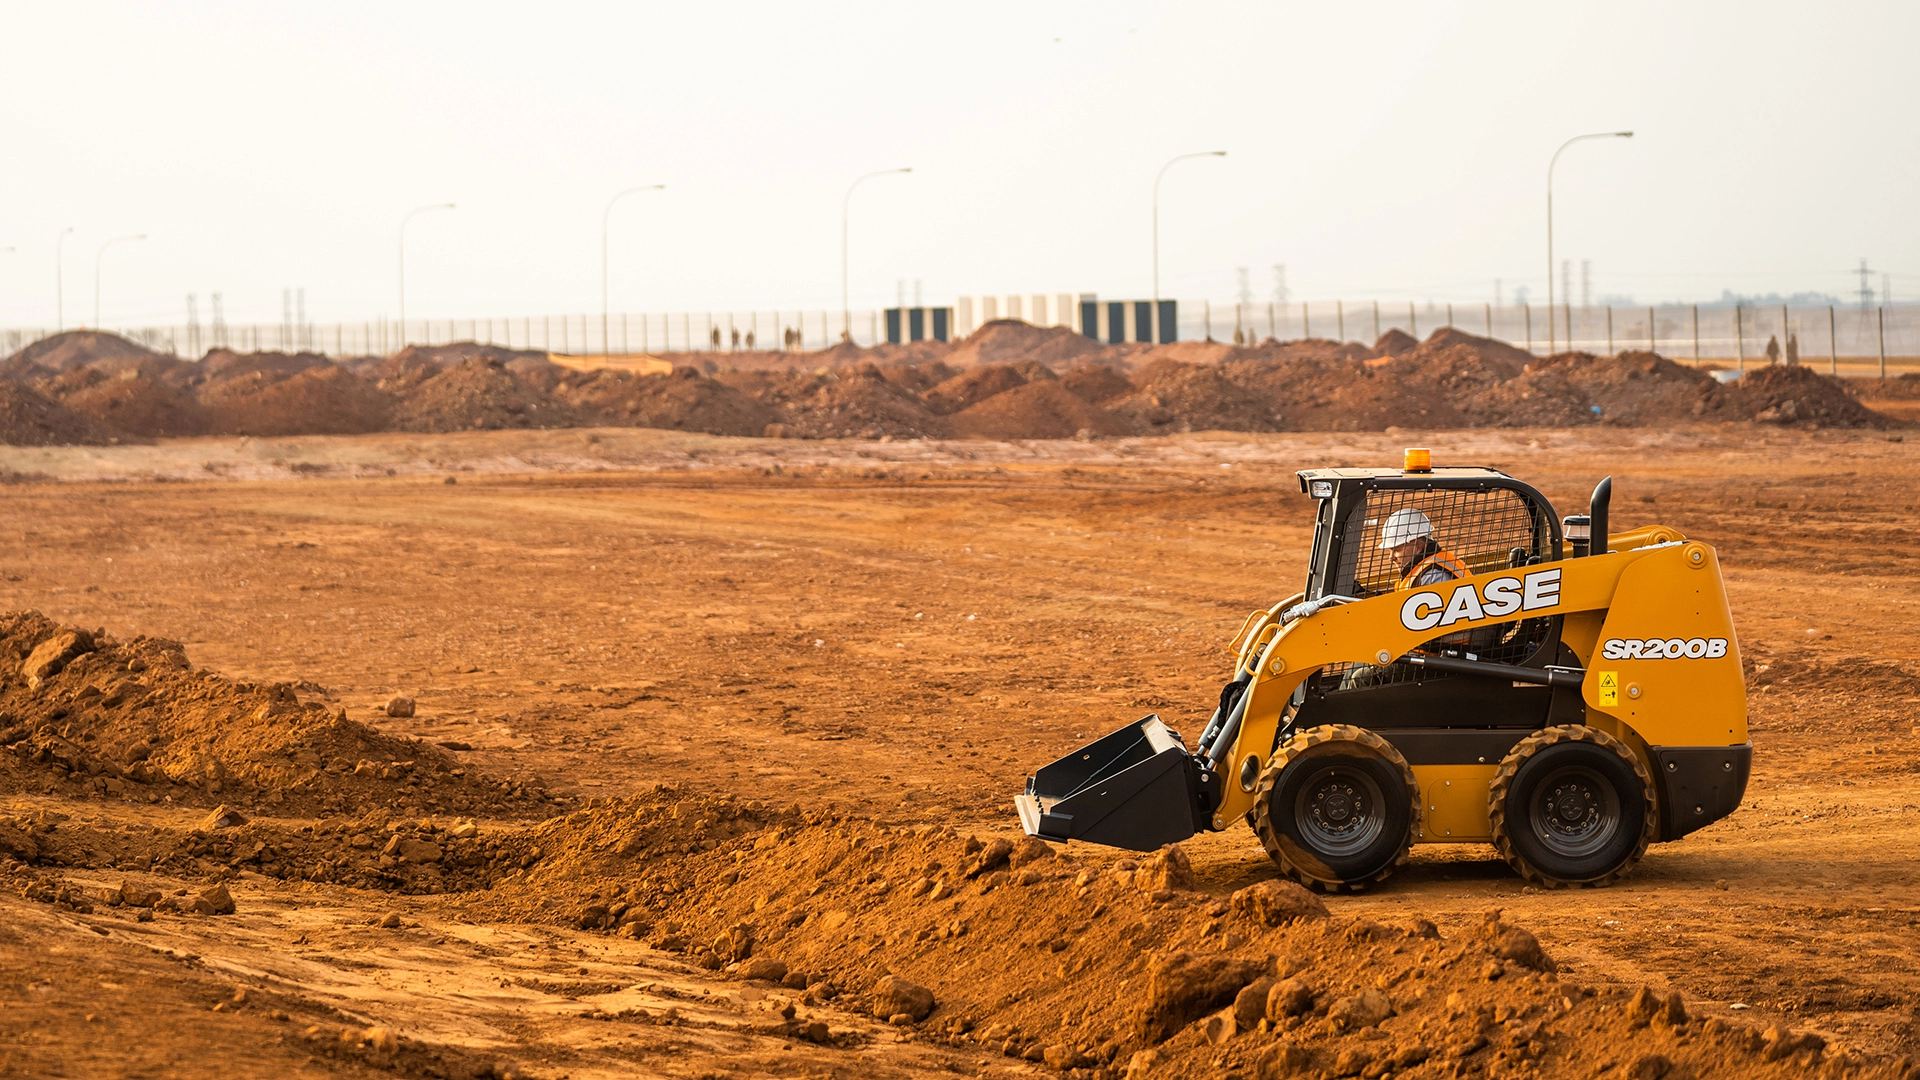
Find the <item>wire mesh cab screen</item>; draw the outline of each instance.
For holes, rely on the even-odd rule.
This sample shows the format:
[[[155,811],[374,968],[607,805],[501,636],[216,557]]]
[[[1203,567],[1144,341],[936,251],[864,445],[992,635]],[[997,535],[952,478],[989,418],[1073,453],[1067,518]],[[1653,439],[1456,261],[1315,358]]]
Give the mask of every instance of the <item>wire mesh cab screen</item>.
[[[1450,554],[1474,574],[1512,568],[1528,561],[1551,558],[1550,516],[1541,514],[1521,493],[1509,489],[1469,490],[1372,488],[1349,510],[1331,592],[1359,597],[1393,592],[1407,570],[1393,550],[1381,548],[1384,530],[1399,511],[1410,510],[1430,524],[1434,550]]]
[[[1529,486],[1491,470],[1476,470],[1472,477],[1415,478],[1402,475],[1338,475],[1333,498],[1322,498],[1309,587],[1312,596],[1343,595],[1362,598],[1395,592],[1411,569],[1422,584],[1434,584],[1426,575],[1482,574],[1561,557],[1553,508]],[[1421,645],[1420,650],[1508,664],[1525,663],[1541,646],[1556,638],[1547,619],[1528,619],[1438,637]],[[1398,663],[1381,669],[1364,668],[1357,680],[1344,663],[1324,670],[1318,682],[1324,691],[1446,677]],[[1419,536],[1431,541],[1397,550],[1381,547],[1383,539],[1404,541]]]

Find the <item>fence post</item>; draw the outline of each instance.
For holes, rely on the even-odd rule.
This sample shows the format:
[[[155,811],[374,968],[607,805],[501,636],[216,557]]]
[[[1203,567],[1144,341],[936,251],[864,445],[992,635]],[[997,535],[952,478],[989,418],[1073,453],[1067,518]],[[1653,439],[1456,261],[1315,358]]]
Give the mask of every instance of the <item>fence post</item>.
[[[1310,317],[1309,306],[1307,302],[1302,302],[1302,313],[1303,329],[1302,338],[1303,340],[1311,338],[1310,327]]]
[[[1522,306],[1525,319],[1527,350],[1532,353],[1533,347],[1533,343],[1531,323],[1531,305],[1527,304]]]
[[[1614,356],[1613,339],[1613,323],[1611,306],[1607,305],[1606,310],[1607,356]]]
[[[1447,315],[1447,322],[1446,324],[1449,329],[1453,328],[1454,324],[1453,306],[1451,302],[1446,305]]]
[[[1830,375],[1837,377],[1837,334],[1834,308],[1829,305],[1830,353]]]
[[[1418,340],[1417,325],[1417,318],[1416,307],[1414,302],[1409,301],[1409,334]]]
[[[1337,333],[1339,341],[1344,342],[1347,340],[1344,332],[1344,302],[1336,300]]]
[[[1883,382],[1886,378],[1886,353],[1884,329],[1884,307],[1876,307],[1878,334],[1879,376]]]
[[[1782,304],[1781,346],[1784,350],[1791,335],[1789,318],[1787,305]],[[1794,351],[1797,363],[1797,347]]]
[[[1493,331],[1492,314],[1491,310],[1492,306],[1490,302],[1485,305],[1486,336],[1490,338],[1493,336]]]
[[[1269,325],[1269,337],[1278,340],[1277,336],[1276,313],[1276,305],[1270,302],[1268,305]],[[1157,309],[1155,312],[1156,318],[1158,314]]]
[[[1699,332],[1698,305],[1694,304],[1692,308],[1693,359],[1697,362],[1700,358],[1699,351]]]
[[[1737,370],[1744,371],[1744,342],[1741,309],[1740,305],[1736,304],[1733,310],[1733,318],[1736,340],[1737,362]]]
[[[1655,309],[1651,305],[1648,310],[1649,316],[1648,339],[1650,352],[1657,352],[1657,337],[1655,327]]]
[[[1380,335],[1379,304],[1377,300],[1371,303],[1372,315],[1372,336],[1377,343]]]

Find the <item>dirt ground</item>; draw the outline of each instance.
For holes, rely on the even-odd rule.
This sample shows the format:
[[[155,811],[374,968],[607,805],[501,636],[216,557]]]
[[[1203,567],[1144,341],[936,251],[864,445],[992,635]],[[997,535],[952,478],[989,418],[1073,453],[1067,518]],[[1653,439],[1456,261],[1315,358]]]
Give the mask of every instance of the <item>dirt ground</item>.
[[[1720,549],[1749,677],[1755,775],[1739,813],[1680,842],[1656,846],[1627,882],[1594,892],[1527,889],[1487,847],[1428,847],[1380,890],[1325,899],[1336,916],[1471,927],[1493,906],[1538,936],[1566,979],[1680,992],[1698,1014],[1809,1030],[1870,1059],[1920,1052],[1920,896],[1912,853],[1920,835],[1920,649],[1912,637],[1920,589],[1915,442],[1884,433],[1740,427],[1223,436],[1023,444],[745,440],[628,430],[177,440],[139,447],[0,448],[0,611],[35,609],[63,624],[179,640],[193,664],[248,683],[279,684],[381,730],[451,747],[463,767],[551,791],[566,807],[650,793],[663,783],[814,813],[1017,838],[1011,798],[1035,766],[1148,711],[1194,733],[1212,706],[1241,617],[1299,588],[1312,524],[1295,468],[1395,463],[1402,445],[1432,445],[1437,463],[1490,464],[1534,482],[1567,514],[1603,474],[1615,476],[1615,528],[1664,521]],[[287,880],[245,871],[228,876],[237,915],[136,921],[129,907],[82,912],[0,896],[0,1076],[501,1075],[892,1075],[989,1070],[980,1048],[928,1039],[820,1002],[833,1041],[794,1040],[775,996],[639,942],[485,910],[457,899]],[[0,798],[0,812],[111,837],[193,827],[205,807],[73,798],[49,788]],[[1255,837],[1239,827],[1185,844],[1203,893],[1221,897],[1274,874]],[[66,873],[75,885],[117,888],[127,863],[105,856]],[[396,693],[418,700],[411,719],[379,710]],[[1122,854],[1075,846],[1074,857],[1101,868]],[[1041,1069],[994,1054],[991,1069]]]

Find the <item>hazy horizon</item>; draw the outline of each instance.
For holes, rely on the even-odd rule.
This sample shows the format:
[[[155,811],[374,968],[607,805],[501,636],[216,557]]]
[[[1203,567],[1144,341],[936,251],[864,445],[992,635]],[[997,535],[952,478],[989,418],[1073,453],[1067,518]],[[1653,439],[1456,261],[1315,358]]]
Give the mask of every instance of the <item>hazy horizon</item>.
[[[229,322],[279,322],[283,288],[304,288],[311,321],[358,320],[396,313],[396,228],[411,208],[452,201],[458,209],[419,215],[407,231],[407,308],[410,318],[599,311],[602,213],[611,194],[641,184],[667,187],[622,199],[611,216],[610,303],[622,311],[840,307],[841,198],[856,175],[908,165],[914,173],[868,180],[853,198],[850,286],[855,309],[892,304],[900,280],[932,302],[981,293],[1089,292],[1125,299],[1152,293],[1151,197],[1155,171],[1176,154],[1222,149],[1229,155],[1175,164],[1161,186],[1161,294],[1231,301],[1244,266],[1255,302],[1273,298],[1273,264],[1284,264],[1293,301],[1374,298],[1436,303],[1546,298],[1545,171],[1553,149],[1572,134],[1631,129],[1634,139],[1583,142],[1563,154],[1555,179],[1555,254],[1594,298],[1650,303],[1819,292],[1853,304],[1862,256],[1895,301],[1920,297],[1920,150],[1910,117],[1920,79],[1902,53],[1920,27],[1911,5],[1693,5],[1201,5],[987,4],[952,12],[860,3],[820,9],[462,5],[263,7],[233,4],[15,6],[5,119],[10,166],[0,184],[0,326],[52,326],[56,237],[65,226],[65,325],[93,322],[94,270],[103,241],[145,233],[104,256],[103,326],[180,322],[194,292],[203,322],[218,291]]]

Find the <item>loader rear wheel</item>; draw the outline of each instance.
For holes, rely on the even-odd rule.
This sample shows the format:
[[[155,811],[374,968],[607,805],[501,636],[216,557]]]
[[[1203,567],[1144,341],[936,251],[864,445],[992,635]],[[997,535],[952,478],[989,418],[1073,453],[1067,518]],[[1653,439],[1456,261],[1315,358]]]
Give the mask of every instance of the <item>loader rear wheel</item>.
[[[1267,851],[1284,872],[1305,884],[1335,891],[1343,887],[1356,891],[1388,877],[1406,859],[1418,814],[1418,796],[1413,773],[1398,750],[1375,733],[1348,725],[1327,725],[1299,732],[1277,749],[1259,781],[1252,825]]]
[[[1493,841],[1503,857],[1527,880],[1548,887],[1608,884],[1627,873],[1647,849],[1657,828],[1651,776],[1624,741],[1584,724],[1545,728],[1517,744],[1501,763],[1488,792]]]

